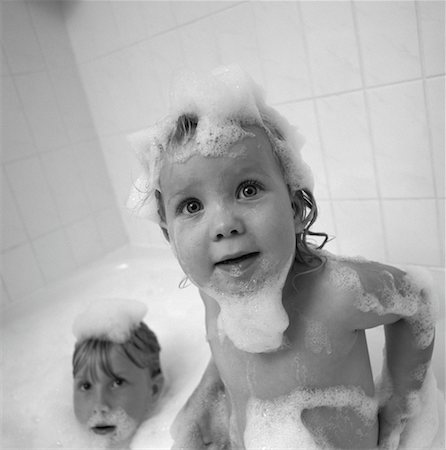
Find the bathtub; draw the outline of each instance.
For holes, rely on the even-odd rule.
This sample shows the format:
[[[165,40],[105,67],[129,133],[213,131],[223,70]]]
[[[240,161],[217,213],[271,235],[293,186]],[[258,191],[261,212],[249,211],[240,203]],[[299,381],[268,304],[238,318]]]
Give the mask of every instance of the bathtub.
[[[134,298],[145,302],[149,308],[145,321],[157,334],[162,347],[161,360],[167,383],[159,407],[154,416],[142,425],[132,443],[132,448],[167,449],[173,444],[169,434],[169,427],[176,413],[184,403],[198,382],[210,356],[205,337],[203,306],[194,285],[179,290],[178,286],[184,275],[167,247],[154,249],[127,247],[115,252],[70,277],[32,295],[3,312],[1,322],[3,355],[2,382],[3,390],[2,409],[2,448],[88,448],[88,443],[79,432],[72,410],[72,388],[71,359],[74,342],[71,328],[74,317],[94,298]],[[444,391],[444,319],[439,324],[433,367],[443,393]],[[379,374],[382,360],[382,332],[376,329],[369,332],[370,353],[374,374]],[[441,400],[444,405],[444,395]]]

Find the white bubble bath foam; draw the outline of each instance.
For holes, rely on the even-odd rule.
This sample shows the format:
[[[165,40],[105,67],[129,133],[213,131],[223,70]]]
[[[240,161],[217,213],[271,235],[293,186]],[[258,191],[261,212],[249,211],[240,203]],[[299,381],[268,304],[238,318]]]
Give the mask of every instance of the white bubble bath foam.
[[[141,425],[131,444],[133,449],[169,449],[172,445],[169,428],[176,414],[198,383],[207,364],[210,354],[206,340],[204,322],[204,310],[196,288],[192,285],[184,289],[177,287],[184,276],[166,244],[166,248],[146,249],[127,247],[111,254],[101,261],[82,270],[69,278],[54,284],[5,309],[1,318],[2,366],[1,431],[0,448],[5,449],[101,448],[101,441],[90,439],[78,426],[72,409],[72,372],[71,361],[75,338],[71,331],[74,319],[93,300],[111,298],[136,299],[146,304],[148,311],[144,320],[157,335],[161,346],[161,361],[166,383],[160,402],[152,417]],[[439,389],[430,401],[437,402],[444,414],[444,317],[437,324],[436,341],[432,367]],[[368,332],[369,351],[374,377],[381,375],[383,336],[381,330],[375,329]],[[247,429],[247,434],[254,432],[251,444],[266,450],[276,448],[270,428],[274,421],[266,423],[263,430],[256,431],[256,427]],[[440,420],[440,432],[433,448],[444,448],[444,415]],[[253,400],[251,406],[255,414],[264,415],[264,405]],[[266,433],[272,438],[261,443],[256,440]],[[426,428],[430,424],[426,416]]]

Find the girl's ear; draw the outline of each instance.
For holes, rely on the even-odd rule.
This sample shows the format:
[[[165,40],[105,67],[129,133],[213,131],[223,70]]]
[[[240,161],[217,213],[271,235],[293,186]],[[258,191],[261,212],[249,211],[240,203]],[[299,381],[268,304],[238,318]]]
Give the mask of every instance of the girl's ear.
[[[294,214],[294,223],[296,235],[302,233],[305,229],[312,221],[315,213],[314,208],[306,202],[305,197],[303,191],[299,190],[290,195],[291,199],[292,207]]]
[[[155,190],[155,195],[157,203],[157,208],[158,214],[160,221],[160,227],[162,231],[164,236],[169,243],[170,241],[167,226],[165,210],[164,203],[163,201],[161,192],[159,190]]]
[[[161,393],[162,389],[164,385],[164,377],[162,373],[161,372],[154,376],[153,376],[151,380],[152,384],[152,389],[153,399],[156,401],[159,397]]]

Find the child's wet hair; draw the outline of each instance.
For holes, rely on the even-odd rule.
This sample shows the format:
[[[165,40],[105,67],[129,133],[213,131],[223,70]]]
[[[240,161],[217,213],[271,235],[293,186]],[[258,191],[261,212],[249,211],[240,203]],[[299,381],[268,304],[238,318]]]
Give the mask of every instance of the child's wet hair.
[[[317,268],[321,266],[325,263],[324,259],[315,251],[321,249],[329,239],[327,234],[322,232],[315,232],[310,229],[316,220],[318,215],[318,208],[314,197],[312,193],[309,189],[301,189],[293,194],[290,188],[290,195],[292,198],[292,207],[296,214],[299,214],[301,220],[304,225],[302,232],[296,235],[296,260],[312,268]],[[168,137],[167,146],[172,153],[178,148],[187,144],[193,140],[199,121],[197,114],[181,114],[176,121],[176,125]],[[284,135],[267,114],[261,114],[262,124],[262,128],[265,132],[269,140],[273,150],[273,154],[285,179],[286,170],[278,152],[275,149],[275,144],[274,140],[285,141]],[[157,189],[155,193],[158,214],[162,222],[166,223],[165,211],[161,192]],[[317,245],[308,241],[310,237],[317,237],[322,238],[322,242]],[[162,226],[163,235],[168,239],[168,231]],[[240,125],[243,129],[252,124],[247,124],[241,123]]]
[[[113,347],[117,347],[138,367],[142,369],[149,369],[152,379],[161,373],[160,356],[159,358],[160,346],[157,337],[148,327],[144,322],[141,322],[138,328],[133,331],[127,341],[121,344],[113,342],[106,338],[95,337],[86,339],[76,343],[72,360],[73,374],[74,378],[83,367],[88,367],[89,375],[93,379],[97,379],[97,371],[101,370],[111,378],[118,378],[117,374],[113,373],[110,361],[110,353]]]

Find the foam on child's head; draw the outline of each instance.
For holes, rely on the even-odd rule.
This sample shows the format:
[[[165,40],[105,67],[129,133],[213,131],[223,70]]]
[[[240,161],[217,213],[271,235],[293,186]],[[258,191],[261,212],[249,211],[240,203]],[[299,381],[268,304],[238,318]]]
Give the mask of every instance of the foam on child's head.
[[[147,311],[146,305],[136,300],[122,299],[102,299],[91,303],[86,310],[75,319],[73,326],[73,333],[78,342],[88,339],[103,339],[120,344],[126,342],[129,338],[132,332],[137,329]]]
[[[184,161],[195,154],[215,157],[225,155],[229,147],[241,139],[254,135],[246,130],[246,126],[257,125],[265,131],[282,166],[285,180],[292,192],[302,189],[312,190],[313,182],[311,171],[302,159],[300,151],[303,144],[303,138],[279,113],[265,103],[263,94],[259,86],[244,72],[238,66],[219,67],[209,74],[184,73],[177,77],[172,89],[169,115],[158,123],[129,137],[143,166],[144,173],[136,182],[128,201],[128,207],[140,215],[159,222],[155,197],[155,191],[159,189],[159,176],[163,160],[167,158],[172,161]],[[171,140],[181,115],[196,118],[197,124],[192,143],[172,147]]]

